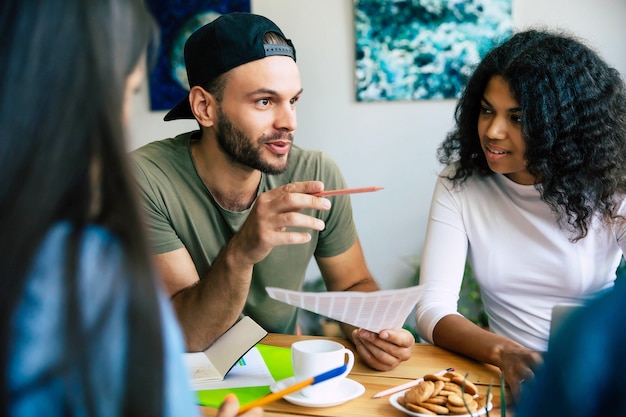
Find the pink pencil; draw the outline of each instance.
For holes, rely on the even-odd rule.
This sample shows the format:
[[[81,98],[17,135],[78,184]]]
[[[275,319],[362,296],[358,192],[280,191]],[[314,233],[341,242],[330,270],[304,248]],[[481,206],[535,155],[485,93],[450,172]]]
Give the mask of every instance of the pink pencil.
[[[323,197],[339,195],[348,194],[360,193],[373,192],[383,189],[383,187],[379,186],[369,186],[371,187],[352,188],[346,189],[330,190],[312,194],[313,195],[319,197]]]
[[[415,380],[414,380],[398,386],[382,391],[372,396],[372,398],[378,398],[399,392],[407,389],[417,385],[425,379],[420,378]],[[443,375],[447,372],[453,372],[456,368],[447,368],[435,374],[436,375]]]

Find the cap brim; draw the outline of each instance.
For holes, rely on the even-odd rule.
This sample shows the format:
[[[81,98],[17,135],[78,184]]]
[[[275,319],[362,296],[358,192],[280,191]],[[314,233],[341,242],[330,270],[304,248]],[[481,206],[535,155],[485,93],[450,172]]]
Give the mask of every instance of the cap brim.
[[[188,95],[168,112],[164,117],[164,121],[168,121],[178,119],[194,119],[195,117],[192,112],[190,106],[189,101],[189,97]]]

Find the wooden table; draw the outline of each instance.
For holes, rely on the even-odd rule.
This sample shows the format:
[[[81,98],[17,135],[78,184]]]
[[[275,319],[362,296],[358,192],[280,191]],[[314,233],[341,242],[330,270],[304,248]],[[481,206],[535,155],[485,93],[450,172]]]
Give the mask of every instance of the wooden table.
[[[289,416],[312,416],[335,417],[357,416],[361,417],[374,416],[406,417],[406,414],[394,408],[389,402],[389,396],[375,399],[371,396],[383,390],[394,387],[429,373],[434,373],[453,366],[456,371],[464,374],[469,372],[468,379],[478,386],[481,395],[486,393],[490,383],[492,384],[493,408],[489,414],[497,417],[501,416],[500,403],[499,370],[493,366],[480,363],[429,344],[418,344],[413,346],[411,358],[392,371],[382,372],[374,370],[368,367],[355,354],[355,364],[348,377],[360,383],[367,389],[362,396],[337,406],[320,408],[298,406],[281,399],[264,407],[266,417]],[[314,336],[301,336],[274,334],[269,334],[260,343],[273,346],[290,347],[293,342],[306,339],[319,338]],[[216,409],[207,407],[201,407],[202,416],[211,417],[216,415]],[[349,348],[353,348],[347,340],[343,339],[323,337],[342,343]],[[511,409],[506,409],[508,417],[513,415]]]

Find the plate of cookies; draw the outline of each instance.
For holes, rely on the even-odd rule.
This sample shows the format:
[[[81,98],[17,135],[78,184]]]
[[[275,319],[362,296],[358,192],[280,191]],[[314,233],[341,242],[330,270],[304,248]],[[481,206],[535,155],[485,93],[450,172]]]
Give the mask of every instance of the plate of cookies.
[[[442,375],[428,374],[415,387],[393,394],[389,400],[392,406],[408,415],[418,417],[426,417],[434,415],[452,415],[460,417],[480,416],[492,409],[491,395],[480,395],[477,387],[462,375],[456,372],[448,372]]]

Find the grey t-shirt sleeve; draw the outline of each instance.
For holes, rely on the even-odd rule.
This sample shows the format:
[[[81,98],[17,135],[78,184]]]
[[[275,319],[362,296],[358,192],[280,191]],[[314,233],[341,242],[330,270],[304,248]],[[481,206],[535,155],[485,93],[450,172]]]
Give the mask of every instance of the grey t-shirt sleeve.
[[[156,254],[172,251],[184,247],[183,243],[174,229],[170,218],[170,214],[162,194],[156,186],[159,179],[152,175],[152,171],[145,164],[153,164],[153,162],[139,156],[133,157],[134,165],[134,177],[136,182],[139,202],[145,222],[146,227],[151,250]],[[158,170],[158,167],[153,167],[153,170]]]

